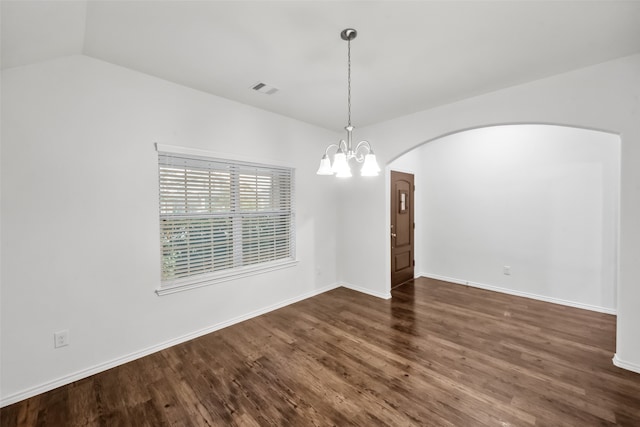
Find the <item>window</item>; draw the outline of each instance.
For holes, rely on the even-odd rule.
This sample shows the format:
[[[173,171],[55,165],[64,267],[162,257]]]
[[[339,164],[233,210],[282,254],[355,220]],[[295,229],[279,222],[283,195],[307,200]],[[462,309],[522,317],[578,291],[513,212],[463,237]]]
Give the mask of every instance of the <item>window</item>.
[[[160,229],[162,268],[160,294],[195,287],[289,265],[295,261],[293,191],[293,170],[289,168],[211,158],[176,152],[166,152],[158,145],[160,204]]]

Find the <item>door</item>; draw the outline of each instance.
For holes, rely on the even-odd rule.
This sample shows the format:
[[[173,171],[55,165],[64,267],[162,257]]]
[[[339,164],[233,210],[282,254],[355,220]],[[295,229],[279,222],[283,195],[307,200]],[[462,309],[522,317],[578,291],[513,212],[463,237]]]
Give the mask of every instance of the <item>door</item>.
[[[414,278],[414,186],[414,175],[406,173],[391,171],[391,287],[394,287],[409,280]]]

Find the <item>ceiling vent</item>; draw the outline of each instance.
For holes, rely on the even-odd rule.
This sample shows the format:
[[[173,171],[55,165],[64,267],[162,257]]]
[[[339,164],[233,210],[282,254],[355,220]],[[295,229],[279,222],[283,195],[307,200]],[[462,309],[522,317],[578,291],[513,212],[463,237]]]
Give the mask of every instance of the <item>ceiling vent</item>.
[[[264,94],[271,95],[277,92],[279,89],[262,82],[258,82],[251,87],[253,90]]]

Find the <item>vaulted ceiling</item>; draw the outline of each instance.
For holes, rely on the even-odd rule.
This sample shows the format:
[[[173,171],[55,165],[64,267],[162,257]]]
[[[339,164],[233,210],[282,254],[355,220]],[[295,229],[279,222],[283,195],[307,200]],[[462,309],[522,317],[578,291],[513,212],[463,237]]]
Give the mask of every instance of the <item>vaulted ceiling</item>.
[[[165,79],[176,83],[338,131],[346,124],[346,44],[338,35],[343,28],[354,27],[359,35],[352,43],[353,124],[360,127],[514,85],[640,52],[640,1],[236,1],[46,1],[3,1],[2,6],[2,69],[20,66],[67,55],[82,54]],[[269,96],[249,89],[259,81],[279,88],[278,92]]]

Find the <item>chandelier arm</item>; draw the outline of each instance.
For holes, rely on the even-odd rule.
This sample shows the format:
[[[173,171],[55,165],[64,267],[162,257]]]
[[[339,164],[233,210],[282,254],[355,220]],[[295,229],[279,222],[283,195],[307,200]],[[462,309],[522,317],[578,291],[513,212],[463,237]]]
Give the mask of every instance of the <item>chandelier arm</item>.
[[[363,140],[358,143],[353,151],[355,160],[359,163],[360,163],[364,162],[365,156],[373,151],[369,142],[365,140]],[[364,152],[359,152],[359,151],[363,151]]]
[[[363,147],[367,149],[367,153],[372,151],[372,149],[371,145],[368,141],[364,140],[361,140],[356,146],[355,150],[356,152],[359,148]]]
[[[329,156],[329,151],[331,148],[335,148],[336,150],[336,151],[340,148],[338,144],[329,144],[325,150],[325,155]]]
[[[347,152],[347,144],[345,140],[339,140],[341,141],[337,144],[331,144],[326,147],[325,152],[325,156],[329,156],[329,152],[331,149],[335,149],[335,151],[333,154],[341,149],[345,154],[346,156]]]

